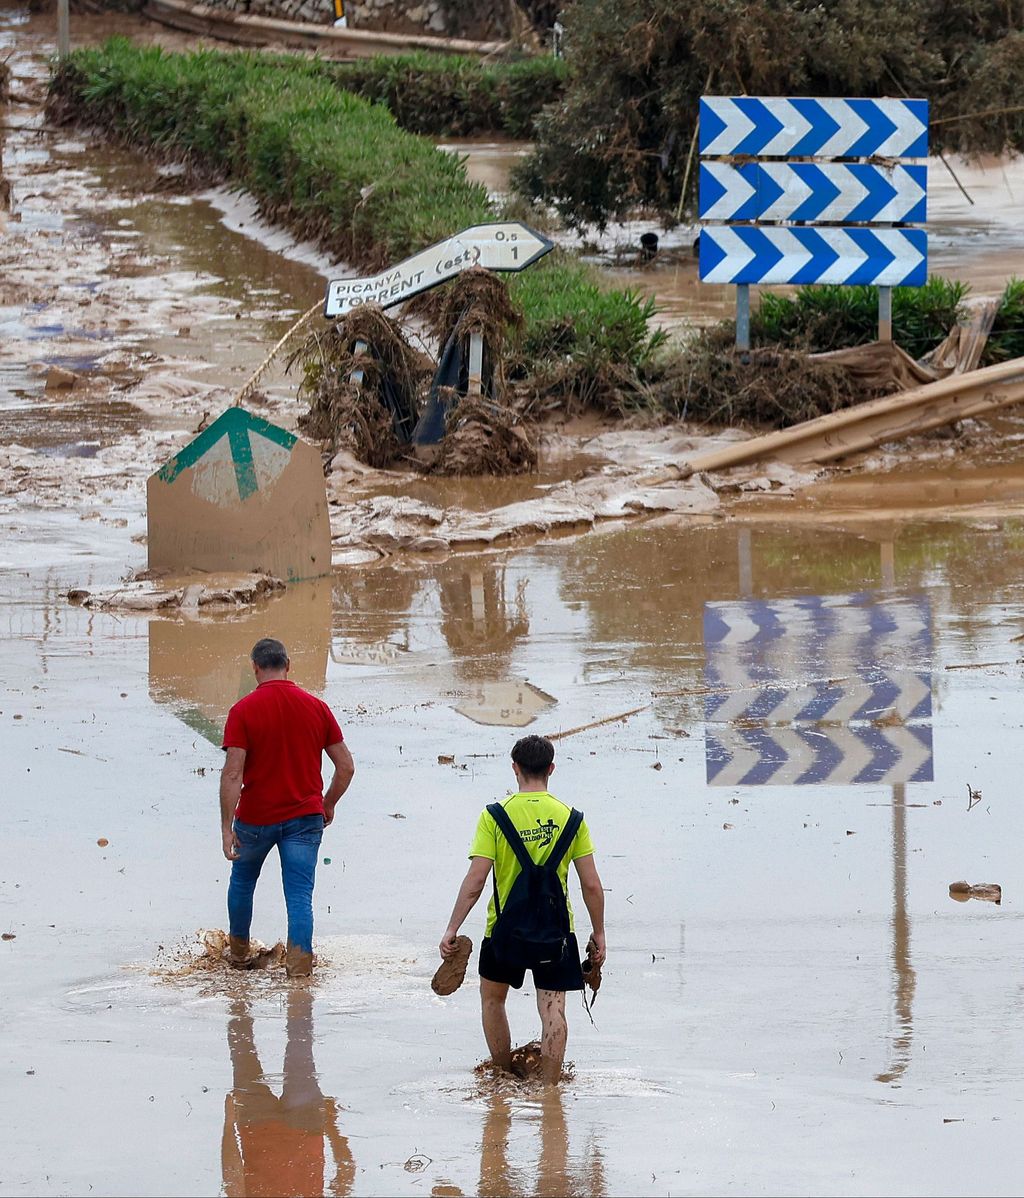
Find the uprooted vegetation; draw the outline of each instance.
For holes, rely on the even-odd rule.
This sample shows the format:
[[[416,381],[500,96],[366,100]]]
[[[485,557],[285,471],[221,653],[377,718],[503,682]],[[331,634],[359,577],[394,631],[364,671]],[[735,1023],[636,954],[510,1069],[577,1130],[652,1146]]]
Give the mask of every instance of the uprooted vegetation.
[[[343,448],[368,465],[387,468],[398,462],[437,474],[511,474],[532,470],[538,462],[534,426],[525,400],[510,390],[504,373],[505,342],[522,324],[522,313],[510,300],[507,288],[497,275],[470,269],[439,291],[422,298],[417,310],[453,363],[451,380],[435,380],[432,360],[410,347],[399,324],[373,305],[359,306],[327,329],[312,332],[289,360],[289,366],[300,363],[304,375],[299,394],[309,400],[310,410],[299,422],[303,432],[323,445],[328,458]],[[431,402],[442,406],[442,435],[435,450],[415,452],[409,444],[420,417]],[[473,334],[481,335],[485,351],[479,390],[468,384],[468,341]]]
[[[676,219],[695,204],[697,179],[693,151],[699,97],[704,94],[790,96],[911,96],[929,98],[931,148],[972,154],[1024,150],[1024,15],[1019,4],[996,0],[954,5],[944,0],[907,0],[897,5],[869,0],[839,0],[825,5],[796,0],[693,0],[591,0],[566,7],[563,19],[569,75],[564,97],[537,117],[537,146],[515,175],[524,194],[555,204],[567,222],[603,224],[643,206]]]

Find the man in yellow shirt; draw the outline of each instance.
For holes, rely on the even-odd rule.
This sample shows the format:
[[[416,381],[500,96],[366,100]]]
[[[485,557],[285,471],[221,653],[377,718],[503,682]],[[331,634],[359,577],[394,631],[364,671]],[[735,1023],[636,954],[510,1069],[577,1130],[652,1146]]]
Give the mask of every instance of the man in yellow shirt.
[[[563,851],[557,866],[568,917],[568,932],[560,959],[531,967],[542,1025],[542,1064],[544,1081],[551,1083],[560,1080],[567,1039],[565,993],[583,989],[584,983],[567,884],[570,860],[575,866],[592,926],[596,952],[591,959],[599,967],[605,960],[604,893],[594,860],[594,847],[587,824],[581,819],[569,844],[559,846],[560,834],[572,820],[572,809],[547,792],[548,781],[554,769],[554,747],[549,739],[531,734],[518,741],[512,751],[512,766],[520,789],[501,804],[532,862],[540,866],[561,847]],[[494,1065],[507,1070],[511,1067],[511,1039],[505,1004],[510,986],[518,989],[524,983],[525,967],[497,954],[491,936],[522,868],[518,852],[489,810],[482,812],[469,853],[471,864],[459,891],[447,929],[439,945],[442,958],[452,957],[460,928],[481,895],[489,874],[493,869],[498,906],[492,896],[479,960],[483,1029]]]

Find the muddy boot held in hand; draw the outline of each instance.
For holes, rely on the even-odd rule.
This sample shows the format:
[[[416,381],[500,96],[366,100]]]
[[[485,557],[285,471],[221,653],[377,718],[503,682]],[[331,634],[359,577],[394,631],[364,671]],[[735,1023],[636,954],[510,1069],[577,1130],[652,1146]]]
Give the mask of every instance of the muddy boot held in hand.
[[[588,939],[586,956],[582,964],[582,969],[585,984],[592,991],[591,1006],[595,1000],[597,993],[600,988],[602,980],[602,965],[596,962],[597,948],[593,935]]]
[[[432,991],[441,996],[451,995],[462,985],[473,949],[472,939],[464,935],[458,935],[455,940],[455,947],[453,955],[445,959],[435,973],[431,982]]]

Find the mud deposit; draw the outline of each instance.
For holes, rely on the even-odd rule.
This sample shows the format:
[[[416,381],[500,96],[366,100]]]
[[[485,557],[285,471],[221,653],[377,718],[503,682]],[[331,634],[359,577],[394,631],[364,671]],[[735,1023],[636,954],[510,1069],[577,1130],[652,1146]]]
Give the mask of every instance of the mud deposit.
[[[3,340],[0,344],[0,627],[4,640],[0,751],[7,770],[0,834],[0,1192],[6,1195],[911,1194],[1018,1193],[1024,1158],[1017,1127],[1024,1116],[1019,761],[1024,613],[1024,465],[1020,424],[1007,417],[991,437],[937,443],[913,470],[881,451],[855,474],[740,476],[723,497],[707,486],[671,509],[624,524],[593,470],[629,469],[628,486],[677,457],[684,433],[584,432],[529,479],[407,482],[391,474],[335,471],[337,572],[234,610],[96,611],[67,603],[72,587],[106,595],[145,560],[142,482],[243,379],[323,279],[247,235],[248,218],[227,200],[177,197],[135,161],[77,138],[7,132],[3,156],[16,203],[0,234]],[[474,976],[447,999],[431,993],[437,951],[479,810],[513,783],[506,755],[522,728],[559,735],[553,790],[587,812],[607,890],[609,955],[592,1027],[579,999],[569,1001],[571,1079],[556,1092],[484,1083],[473,1071],[484,1054]],[[204,968],[193,929],[223,926],[227,872],[216,821],[219,738],[226,709],[253,683],[246,652],[264,634],[289,644],[295,680],[327,698],[342,722],[359,771],[324,839],[318,871],[315,948],[323,965],[311,986],[289,984],[282,971]],[[564,483],[594,486],[590,520],[543,525],[503,549],[446,539],[454,510],[464,527],[489,527],[488,509],[546,498]],[[38,86],[49,33],[0,7],[0,57],[12,53],[16,90]],[[438,535],[430,552],[410,551],[392,506],[392,541],[359,539],[351,513],[388,501]],[[275,857],[257,893],[253,934],[274,945],[285,931]],[[531,984],[509,998],[513,1043],[538,1033]],[[288,385],[271,377],[261,412],[286,423],[298,413]],[[955,880],[1000,885],[1000,901],[951,901]],[[44,391],[45,368],[57,363],[81,376],[71,391]],[[463,929],[479,944],[481,909]]]

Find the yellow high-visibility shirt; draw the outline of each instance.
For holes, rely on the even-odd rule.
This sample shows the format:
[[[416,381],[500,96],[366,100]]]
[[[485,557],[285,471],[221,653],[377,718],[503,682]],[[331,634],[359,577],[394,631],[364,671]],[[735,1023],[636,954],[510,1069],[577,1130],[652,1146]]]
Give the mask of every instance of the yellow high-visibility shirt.
[[[540,864],[548,857],[569,817],[571,808],[547,792],[519,792],[504,800],[501,804],[519,833],[532,860]],[[481,814],[469,852],[469,857],[484,857],[494,862],[499,901],[503,909],[515,879],[522,870],[514,851],[490,814],[485,809]],[[574,930],[574,919],[567,884],[569,866],[572,861],[594,853],[594,845],[585,820],[580,824],[572,843],[556,869],[565,892],[571,929]],[[490,936],[497,918],[492,894],[488,908],[485,936]]]

